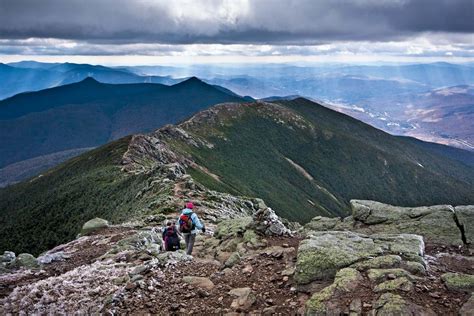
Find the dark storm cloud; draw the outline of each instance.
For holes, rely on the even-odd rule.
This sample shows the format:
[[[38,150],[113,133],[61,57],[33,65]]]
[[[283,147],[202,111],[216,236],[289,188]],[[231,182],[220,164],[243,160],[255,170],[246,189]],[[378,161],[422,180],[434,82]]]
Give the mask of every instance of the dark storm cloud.
[[[334,41],[371,41],[400,40],[425,32],[458,33],[474,33],[474,0],[298,0],[257,0],[253,1],[235,0],[174,1],[142,0],[0,0],[0,39],[51,38],[68,39],[93,43],[121,44],[134,43],[162,43],[177,44],[200,43],[312,44]]]

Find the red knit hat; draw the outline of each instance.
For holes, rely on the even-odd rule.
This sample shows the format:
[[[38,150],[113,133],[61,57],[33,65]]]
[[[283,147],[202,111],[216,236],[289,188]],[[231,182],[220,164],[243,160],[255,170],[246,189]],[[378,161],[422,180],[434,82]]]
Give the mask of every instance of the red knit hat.
[[[185,206],[187,207],[185,208],[191,209],[195,208],[194,207],[193,203],[191,202],[187,202]]]

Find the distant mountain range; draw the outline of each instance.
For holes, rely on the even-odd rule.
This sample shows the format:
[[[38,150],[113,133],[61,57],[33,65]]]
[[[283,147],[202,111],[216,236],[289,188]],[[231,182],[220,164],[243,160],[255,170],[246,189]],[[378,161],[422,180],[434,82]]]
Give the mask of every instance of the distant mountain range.
[[[223,102],[241,102],[247,100],[224,88],[207,84],[194,77],[180,83],[170,86],[159,84],[108,84],[100,83],[94,79],[88,78],[80,82],[35,92],[25,93],[0,101],[0,152],[0,168],[32,158],[70,150],[97,146],[132,133],[149,132],[165,124],[176,123],[209,106]],[[36,170],[39,166],[33,166]]]
[[[29,61],[7,64],[0,64],[0,100],[22,92],[35,91],[81,81],[88,77],[92,77],[101,82],[114,84],[129,83],[150,83],[173,84],[180,82],[181,80],[172,78],[168,76],[140,76],[125,69],[116,69],[97,65],[66,63],[41,63]]]
[[[234,103],[218,105],[202,111],[176,126],[168,125],[147,135],[129,136],[80,155],[30,180],[0,190],[0,248],[37,253],[73,238],[85,221],[96,216],[119,222],[178,210],[182,201],[173,193],[189,186],[203,193],[199,186],[218,191],[251,197],[260,197],[280,215],[294,221],[307,222],[316,215],[343,216],[349,214],[349,199],[374,199],[393,204],[413,206],[431,204],[474,204],[474,171],[473,153],[440,145],[435,145],[404,137],[395,137],[352,118],[302,98],[289,101]],[[199,89],[201,95],[216,93],[213,87],[193,79],[172,88],[187,91],[191,86]],[[179,188],[167,185],[178,175],[187,172],[195,182],[181,183]],[[83,84],[106,86],[89,80]],[[469,166],[463,159],[473,164]]]

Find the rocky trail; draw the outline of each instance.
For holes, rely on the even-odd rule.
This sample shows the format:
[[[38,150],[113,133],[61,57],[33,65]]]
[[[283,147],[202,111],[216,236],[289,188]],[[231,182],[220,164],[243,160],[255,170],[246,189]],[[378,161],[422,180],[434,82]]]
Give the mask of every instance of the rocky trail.
[[[317,218],[297,232],[289,230],[270,209],[263,207],[251,216],[220,220],[209,224],[210,234],[198,234],[193,257],[180,252],[161,252],[159,235],[154,224],[128,224],[112,226],[98,219],[85,226],[87,234],[67,244],[56,247],[39,257],[35,265],[16,266],[12,264],[9,273],[0,274],[1,313],[76,313],[135,314],[222,314],[290,315],[473,315],[474,263],[473,251],[469,245],[426,241],[419,235],[402,232],[398,234],[363,234],[357,231],[368,227],[352,223],[349,230],[327,226],[333,219]],[[417,218],[420,234],[427,216],[423,219]],[[424,213],[437,217],[438,210],[430,209]],[[373,208],[371,215],[378,212]]]

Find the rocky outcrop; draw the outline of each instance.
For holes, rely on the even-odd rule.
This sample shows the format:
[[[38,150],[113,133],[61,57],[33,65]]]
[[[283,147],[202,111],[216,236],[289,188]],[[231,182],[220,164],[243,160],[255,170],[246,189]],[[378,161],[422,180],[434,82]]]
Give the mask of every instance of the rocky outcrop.
[[[250,225],[257,232],[263,235],[270,236],[281,236],[285,235],[290,237],[292,234],[291,230],[287,228],[280,218],[276,214],[271,208],[267,207],[262,200],[258,199],[259,205],[259,210],[253,214],[253,220]]]
[[[426,241],[438,243],[445,243],[455,245],[463,245],[462,235],[456,223],[454,208],[449,205],[440,205],[424,207],[399,207],[372,201],[352,200],[351,202],[352,216],[358,231],[366,233],[410,233],[422,235]]]
[[[316,217],[304,227],[305,240],[301,241],[298,253],[294,278],[300,290],[312,292],[312,297],[306,302],[306,314],[311,315],[346,314],[357,315],[363,314],[378,315],[435,315],[432,303],[427,305],[419,299],[420,291],[428,291],[430,297],[437,302],[442,299],[445,306],[449,306],[447,295],[453,295],[458,302],[466,302],[458,307],[460,315],[471,315],[472,298],[467,300],[464,295],[473,291],[473,280],[472,252],[468,248],[473,239],[471,229],[474,225],[474,208],[470,206],[457,206],[441,205],[425,207],[398,207],[372,201],[351,200],[352,215],[343,219],[335,218]],[[461,253],[453,254],[438,252],[435,256],[429,255],[425,256],[425,240],[429,245],[428,249],[458,249]],[[355,284],[350,294],[338,285],[345,279],[342,275],[349,275],[350,285]],[[334,280],[331,285],[321,290],[316,286],[326,280]],[[450,269],[459,269],[455,273]],[[444,275],[438,271],[445,271]]]
[[[345,311],[340,310],[335,303],[331,301],[340,295],[349,293],[355,289],[363,280],[362,275],[357,270],[350,268],[345,268],[338,271],[332,284],[318,292],[314,293],[306,303],[306,315],[325,315],[329,313],[335,315],[341,314]]]
[[[370,236],[352,232],[344,231],[329,231],[325,232],[313,232],[308,237],[300,243],[295,275],[295,281],[300,284],[306,284],[314,281],[332,279],[340,269],[354,265],[355,268],[390,267],[401,265],[402,258],[407,262],[411,261],[423,263],[424,243],[420,236],[407,234],[393,235],[383,234]],[[392,259],[386,255],[397,255],[398,259]]]
[[[459,206],[455,208],[449,205],[440,205],[421,207],[402,207],[394,206],[373,201],[359,200],[351,200],[352,215],[343,219],[337,218],[329,218],[318,216],[312,219],[309,223],[305,225],[305,231],[315,231],[336,230],[360,232],[364,234],[387,233],[397,234],[402,233],[423,235],[424,240],[431,243],[451,245],[462,245],[466,243],[471,243],[474,237],[474,233],[472,227],[474,227],[474,208],[471,206]]]

